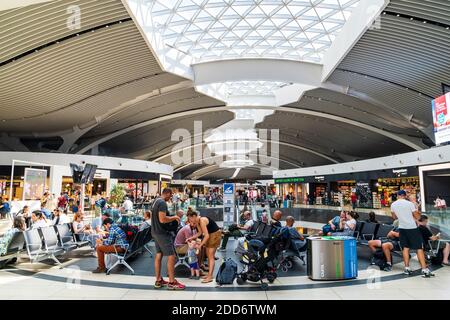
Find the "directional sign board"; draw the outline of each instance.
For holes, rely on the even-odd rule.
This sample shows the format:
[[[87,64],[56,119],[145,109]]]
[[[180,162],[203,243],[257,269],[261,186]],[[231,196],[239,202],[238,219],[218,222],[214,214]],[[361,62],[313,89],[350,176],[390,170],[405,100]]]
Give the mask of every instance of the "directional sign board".
[[[235,223],[235,218],[234,220],[235,212],[235,185],[231,183],[224,183],[223,186],[223,224],[224,226],[228,226],[234,223]]]

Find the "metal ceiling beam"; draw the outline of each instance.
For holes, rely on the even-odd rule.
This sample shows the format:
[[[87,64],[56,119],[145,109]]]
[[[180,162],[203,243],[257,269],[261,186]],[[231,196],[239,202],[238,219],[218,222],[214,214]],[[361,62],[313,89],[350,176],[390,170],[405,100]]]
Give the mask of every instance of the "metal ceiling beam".
[[[338,163],[340,162],[322,153],[315,151],[311,149],[296,145],[280,141],[278,144],[284,146],[291,148],[293,148],[310,153],[314,154],[325,159],[330,161],[333,163]],[[155,161],[158,162],[167,157],[170,156],[175,153],[185,151],[196,147],[203,146],[207,143],[204,142],[200,144],[197,144],[187,147],[179,149],[173,150],[172,151],[161,156],[151,161]],[[261,139],[259,140],[264,143],[268,143],[272,142],[270,140],[266,140]],[[141,158],[143,157],[137,156],[137,158]]]
[[[428,148],[419,139],[399,134],[395,134],[385,130],[363,123],[350,119],[322,112],[283,106],[275,108],[275,110],[285,112],[301,114],[332,120],[361,128],[399,142],[417,151]],[[214,107],[210,107],[197,109],[166,115],[139,123],[106,135],[88,143],[79,149],[75,154],[82,154],[88,151],[98,145],[119,136],[137,129],[162,122],[182,117],[191,116],[196,114],[200,114],[221,111],[228,111],[236,108],[226,106]],[[274,109],[271,107],[255,107],[252,109]]]

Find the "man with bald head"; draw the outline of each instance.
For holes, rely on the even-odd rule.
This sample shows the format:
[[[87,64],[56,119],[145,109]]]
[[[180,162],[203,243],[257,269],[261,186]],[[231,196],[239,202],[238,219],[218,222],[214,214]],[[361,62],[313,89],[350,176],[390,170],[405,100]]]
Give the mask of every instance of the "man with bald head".
[[[302,249],[306,244],[306,240],[305,239],[297,230],[294,226],[295,220],[292,216],[288,216],[286,219],[286,226],[289,230],[290,237],[292,241],[295,245],[298,250]]]
[[[282,212],[280,210],[276,210],[272,215],[271,224],[272,225],[276,227],[280,228],[282,227],[281,220],[282,216]]]

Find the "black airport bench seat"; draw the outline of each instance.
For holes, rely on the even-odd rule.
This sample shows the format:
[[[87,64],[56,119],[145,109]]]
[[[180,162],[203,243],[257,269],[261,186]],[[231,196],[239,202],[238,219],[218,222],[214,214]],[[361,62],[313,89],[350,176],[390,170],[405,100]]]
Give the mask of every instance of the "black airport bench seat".
[[[113,253],[108,254],[116,259],[115,263],[107,269],[106,274],[110,274],[113,269],[120,264],[123,265],[130,270],[133,275],[135,270],[128,264],[127,260],[143,252],[143,249],[145,249],[150,252],[151,252],[146,245],[151,239],[151,228],[149,227],[142,230],[139,230],[133,238],[133,239],[126,247],[124,252],[118,252],[117,250]]]

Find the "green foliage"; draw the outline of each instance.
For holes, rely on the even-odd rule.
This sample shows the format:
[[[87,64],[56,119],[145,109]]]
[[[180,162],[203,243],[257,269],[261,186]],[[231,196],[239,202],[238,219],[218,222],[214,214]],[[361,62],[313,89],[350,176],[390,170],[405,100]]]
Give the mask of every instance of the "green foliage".
[[[126,196],[125,188],[123,185],[117,184],[111,188],[109,201],[107,202],[110,204],[115,203],[118,205],[120,205],[124,200],[125,194]]]

